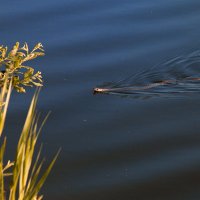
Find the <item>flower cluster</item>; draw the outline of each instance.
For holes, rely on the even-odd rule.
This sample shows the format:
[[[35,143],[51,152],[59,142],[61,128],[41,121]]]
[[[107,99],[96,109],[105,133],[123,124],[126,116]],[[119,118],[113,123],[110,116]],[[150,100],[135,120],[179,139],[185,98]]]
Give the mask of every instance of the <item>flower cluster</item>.
[[[41,43],[39,43],[30,51],[27,43],[25,43],[21,48],[19,42],[18,42],[13,46],[12,51],[8,52],[8,48],[3,46],[0,46],[0,86],[2,87],[5,81],[12,81],[12,85],[14,89],[18,92],[22,93],[26,92],[25,87],[28,86],[32,87],[35,86],[42,86],[42,76],[40,70],[35,73],[33,68],[29,66],[24,65],[25,62],[36,58],[39,56],[44,56],[44,51],[43,47]]]

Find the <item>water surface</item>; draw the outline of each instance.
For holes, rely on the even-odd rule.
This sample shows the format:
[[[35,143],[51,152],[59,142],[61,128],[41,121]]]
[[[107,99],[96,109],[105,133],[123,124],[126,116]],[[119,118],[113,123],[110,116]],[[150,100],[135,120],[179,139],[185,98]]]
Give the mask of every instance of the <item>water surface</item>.
[[[171,0],[167,1],[155,0],[126,1],[112,0],[102,1],[80,0],[36,1],[31,2],[23,0],[13,2],[9,0],[1,3],[0,22],[0,33],[1,43],[11,46],[17,41],[27,42],[32,46],[38,42],[42,42],[46,50],[46,56],[30,63],[42,71],[44,75],[45,85],[40,96],[39,108],[44,114],[50,110],[52,114],[45,126],[41,138],[45,149],[44,154],[48,161],[61,146],[62,152],[56,165],[44,188],[45,199],[98,200],[106,199],[113,200],[129,199],[146,200],[196,200],[200,198],[200,135],[199,114],[200,100],[199,95],[180,98],[162,98],[158,97],[147,99],[125,98],[115,95],[99,95],[93,96],[92,91],[95,86],[108,82],[115,83],[131,75],[150,70],[157,64],[157,72],[160,76],[164,75],[162,70],[168,71],[174,67],[167,64],[161,69],[159,65],[182,55],[188,55],[199,50],[200,20],[199,10],[200,2],[195,0]],[[20,130],[33,90],[26,95],[13,94],[11,106],[9,111],[7,127],[10,143],[14,144],[18,135],[14,132]],[[181,70],[185,67],[185,62],[179,66]],[[195,62],[196,68],[200,67],[199,62]],[[7,149],[12,153],[14,146]],[[148,76],[144,75],[143,80]]]

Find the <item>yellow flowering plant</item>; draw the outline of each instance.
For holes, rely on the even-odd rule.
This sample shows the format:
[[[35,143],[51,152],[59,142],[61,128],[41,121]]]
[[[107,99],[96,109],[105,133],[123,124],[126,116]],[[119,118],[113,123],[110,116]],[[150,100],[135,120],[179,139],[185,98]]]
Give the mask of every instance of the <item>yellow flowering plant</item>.
[[[44,55],[43,45],[39,42],[30,52],[26,42],[21,48],[18,41],[9,53],[7,47],[0,46],[0,200],[42,200],[43,196],[40,192],[58,156],[59,152],[55,155],[53,159],[45,169],[43,167],[44,159],[41,160],[41,148],[37,152],[36,144],[42,127],[47,119],[45,118],[41,125],[38,124],[39,120],[39,115],[36,111],[36,106],[40,89],[37,89],[32,99],[22,131],[18,140],[15,159],[11,161],[9,160],[5,161],[6,141],[6,137],[1,137],[4,130],[6,119],[6,115],[13,87],[17,92],[24,93],[26,87],[42,86],[42,77],[40,71],[34,72],[33,67],[24,65],[25,62]],[[9,186],[5,184],[9,182]]]

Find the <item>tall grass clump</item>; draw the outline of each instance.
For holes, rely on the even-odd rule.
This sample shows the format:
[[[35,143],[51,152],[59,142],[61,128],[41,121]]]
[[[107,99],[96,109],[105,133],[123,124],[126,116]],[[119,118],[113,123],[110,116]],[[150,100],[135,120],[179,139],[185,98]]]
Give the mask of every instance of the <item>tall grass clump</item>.
[[[0,70],[0,84],[1,88],[0,95],[0,139],[1,143],[0,150],[0,200],[41,200],[43,196],[40,193],[41,188],[50,172],[57,158],[58,152],[45,170],[42,169],[44,161],[40,159],[41,152],[41,148],[36,152],[36,145],[41,129],[47,118],[44,119],[39,127],[39,115],[36,111],[36,106],[38,98],[39,89],[37,89],[32,99],[22,131],[17,144],[15,155],[15,159],[12,161],[9,160],[5,162],[5,158],[4,157],[6,149],[6,136],[2,136],[6,120],[6,115],[12,91],[14,89],[18,92],[23,93],[26,91],[25,87],[42,86],[42,77],[39,71],[35,73],[33,68],[23,64],[27,61],[44,55],[44,51],[41,43],[37,44],[30,52],[27,44],[20,48],[18,42],[8,54],[7,47],[0,46]],[[5,187],[5,181],[10,182],[9,187]]]

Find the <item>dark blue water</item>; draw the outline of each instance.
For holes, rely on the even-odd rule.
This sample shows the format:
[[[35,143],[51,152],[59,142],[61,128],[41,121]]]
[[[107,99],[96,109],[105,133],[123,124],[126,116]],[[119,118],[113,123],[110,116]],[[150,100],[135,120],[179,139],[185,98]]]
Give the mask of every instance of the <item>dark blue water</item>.
[[[44,147],[44,154],[48,161],[61,146],[62,152],[43,190],[46,199],[94,200],[133,200],[196,200],[200,198],[200,121],[199,117],[200,99],[198,94],[188,97],[168,99],[159,97],[147,99],[123,98],[116,95],[101,95],[93,96],[92,91],[95,86],[108,82],[116,82],[144,70],[151,70],[152,66],[162,63],[181,55],[187,55],[199,49],[200,24],[200,2],[196,0],[170,0],[166,1],[156,0],[123,0],[93,1],[89,0],[27,1],[23,0],[17,1],[8,0],[1,3],[0,22],[0,38],[2,44],[12,46],[16,41],[27,42],[33,47],[37,42],[42,42],[45,48],[46,56],[30,63],[44,73],[45,85],[40,95],[38,108],[44,113],[53,111],[43,130],[41,137]],[[33,91],[30,90],[27,95],[13,94],[8,117],[7,127],[10,141],[14,144],[17,137],[16,131],[20,130]],[[14,151],[14,147],[10,147],[10,151]],[[200,67],[198,62],[196,68]]]

